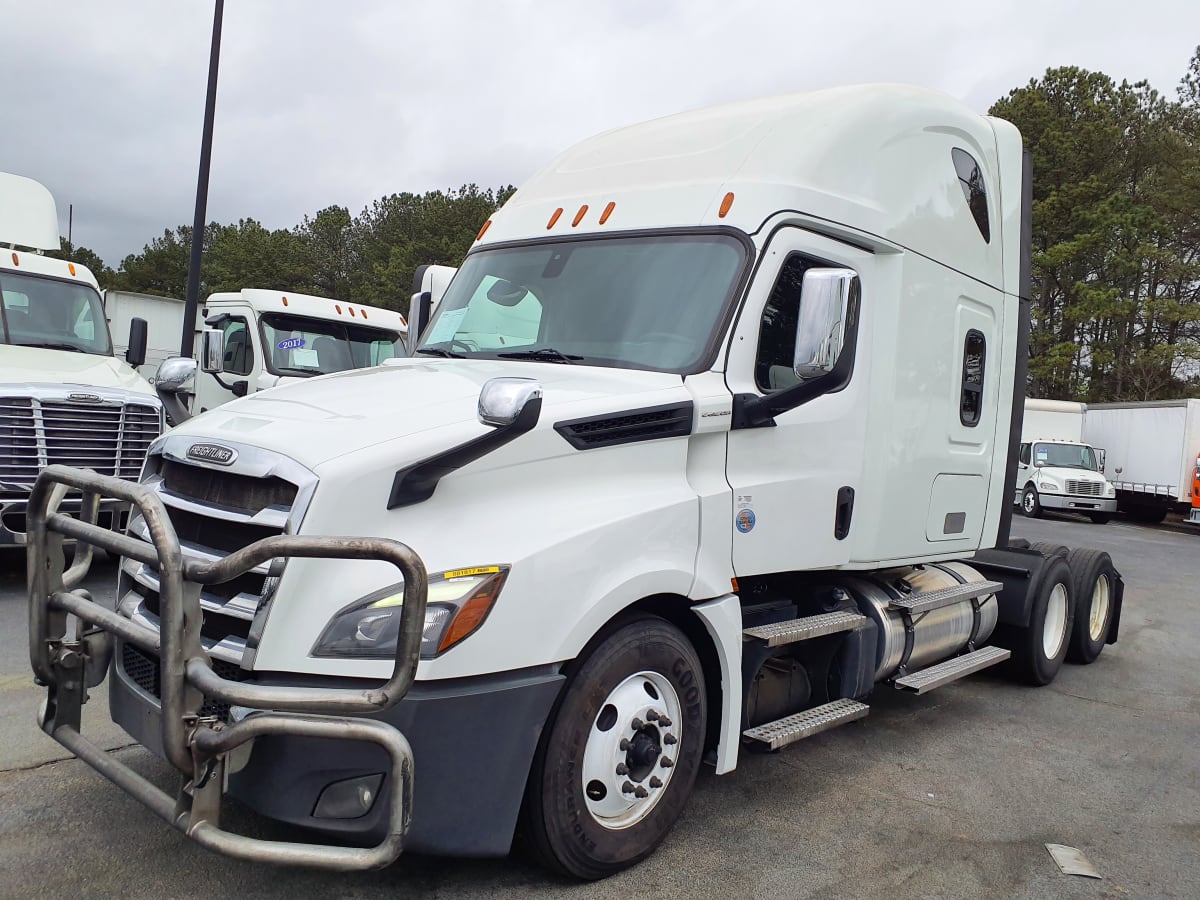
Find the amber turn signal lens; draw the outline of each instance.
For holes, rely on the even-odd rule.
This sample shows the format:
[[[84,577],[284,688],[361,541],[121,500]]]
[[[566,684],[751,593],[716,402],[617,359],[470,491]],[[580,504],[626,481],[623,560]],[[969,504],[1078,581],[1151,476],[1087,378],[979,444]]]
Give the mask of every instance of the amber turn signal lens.
[[[470,635],[483,623],[495,602],[504,583],[507,573],[502,571],[483,583],[469,599],[460,607],[439,643],[438,654],[445,651]]]
[[[556,209],[549,219],[547,226],[547,230],[551,229],[557,222],[563,213],[563,209],[561,207]]]
[[[734,201],[734,192],[728,192],[724,197],[719,208],[718,216],[723,219],[728,213]]]

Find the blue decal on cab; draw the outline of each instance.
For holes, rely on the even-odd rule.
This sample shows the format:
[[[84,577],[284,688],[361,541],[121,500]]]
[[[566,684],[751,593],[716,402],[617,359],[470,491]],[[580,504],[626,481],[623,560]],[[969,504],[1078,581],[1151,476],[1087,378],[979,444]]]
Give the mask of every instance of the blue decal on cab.
[[[296,349],[304,347],[306,342],[304,338],[291,338],[278,342],[277,348],[281,350],[287,350]]]
[[[743,533],[747,533],[753,530],[756,520],[753,510],[746,508],[738,511],[735,520],[736,526],[739,532]]]

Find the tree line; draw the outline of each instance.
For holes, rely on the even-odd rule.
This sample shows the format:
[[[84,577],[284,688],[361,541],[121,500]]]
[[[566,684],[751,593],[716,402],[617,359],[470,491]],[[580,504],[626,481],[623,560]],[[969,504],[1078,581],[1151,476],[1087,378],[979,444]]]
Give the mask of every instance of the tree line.
[[[1132,83],[1075,67],[1053,68],[997,101],[988,112],[1016,123],[1033,158],[1033,313],[1028,392],[1030,396],[1098,402],[1200,396],[1200,46],[1171,100],[1143,81]],[[330,206],[289,229],[270,230],[250,217],[228,225],[211,223],[205,231],[200,293],[267,286],[407,311],[414,270],[423,263],[459,265],[483,222],[515,191],[512,186],[486,190],[471,183],[456,190],[390,194],[353,216],[346,207]],[[184,226],[164,232],[112,270],[90,250],[63,245],[68,256],[91,267],[104,287],[181,297],[185,295],[192,228]]]

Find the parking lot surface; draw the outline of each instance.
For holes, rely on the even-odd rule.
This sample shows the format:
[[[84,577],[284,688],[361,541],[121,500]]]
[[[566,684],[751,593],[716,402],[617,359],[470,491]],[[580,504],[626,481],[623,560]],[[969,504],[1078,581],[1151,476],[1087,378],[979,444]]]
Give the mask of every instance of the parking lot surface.
[[[594,897],[1197,897],[1200,888],[1200,533],[1178,528],[1147,528],[1116,521],[1104,527],[1066,518],[1014,522],[1017,536],[1108,550],[1127,583],[1120,641],[1090,666],[1066,666],[1052,685],[1035,690],[986,672],[920,697],[878,689],[866,720],[812,738],[776,754],[742,755],[737,772],[724,776],[702,773],[687,810],[664,845],[646,863],[601,883],[577,885],[548,874],[517,854],[497,861],[405,857],[379,873],[338,874],[258,866],[222,858],[194,845],[37,730],[33,715],[43,696],[28,671],[23,561],[0,559],[0,897],[553,896]],[[163,785],[172,784],[172,771],[107,721],[101,689],[85,709],[84,732]],[[1050,842],[1080,847],[1104,877],[1099,881],[1061,875],[1043,845]],[[295,834],[234,809],[226,824],[254,834],[295,838]],[[97,565],[90,588],[111,603],[115,566]]]

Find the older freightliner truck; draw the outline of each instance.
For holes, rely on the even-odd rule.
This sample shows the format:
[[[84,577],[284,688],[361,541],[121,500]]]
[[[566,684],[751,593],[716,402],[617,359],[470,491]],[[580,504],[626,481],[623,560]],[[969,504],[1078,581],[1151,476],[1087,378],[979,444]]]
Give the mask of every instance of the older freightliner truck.
[[[517,830],[546,865],[580,878],[600,878],[647,857],[681,814],[701,765],[732,773],[742,752],[779,747],[866,715],[873,690],[927,691],[999,662],[1030,684],[1049,683],[1067,654],[1088,662],[1117,637],[1123,584],[1107,555],[1008,546],[1026,348],[1030,186],[1018,130],[941,95],[909,87],[865,86],[749,102],[678,115],[596,136],[556,158],[486,223],[422,335],[414,357],[249,396],[186,422],[154,444],[139,487],[56,468],[38,484],[37,565],[31,565],[31,657],[50,693],[43,728],[197,842],[237,857],[350,869],[387,864],[403,850],[478,856],[507,854]],[[79,704],[108,673],[113,718],[181,772],[178,797],[165,794],[79,735]],[[124,554],[115,614],[71,591],[86,560],[64,571],[60,538],[86,536]],[[106,537],[52,510],[54,484],[127,495],[140,508],[126,537]],[[273,843],[222,831],[219,812],[225,792],[262,814],[333,838],[330,844]],[[186,392],[194,362],[167,361],[158,387]],[[94,624],[75,641],[63,637],[68,614]]]

